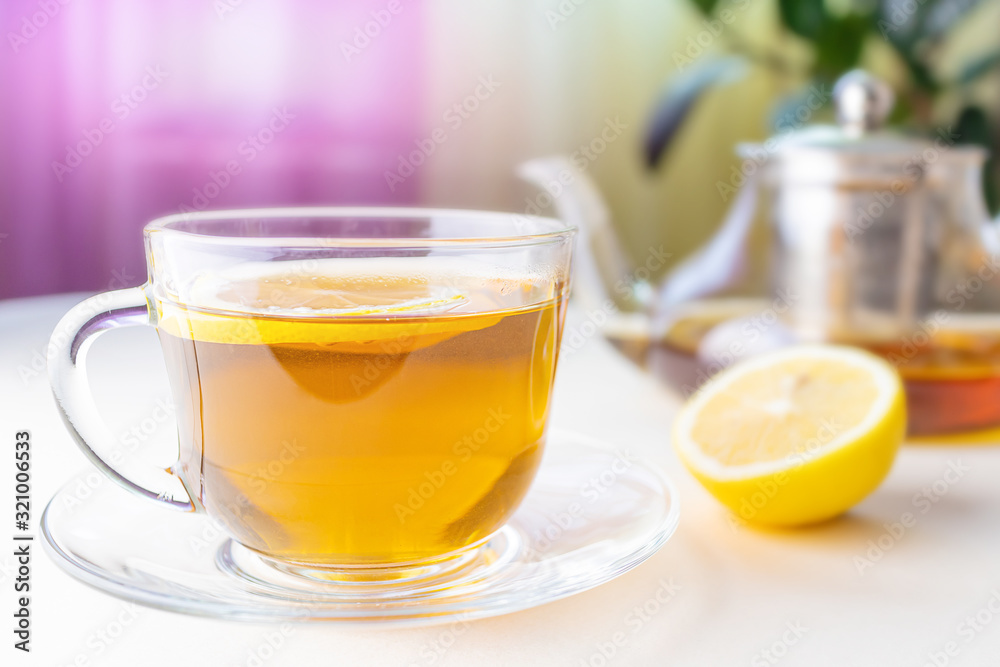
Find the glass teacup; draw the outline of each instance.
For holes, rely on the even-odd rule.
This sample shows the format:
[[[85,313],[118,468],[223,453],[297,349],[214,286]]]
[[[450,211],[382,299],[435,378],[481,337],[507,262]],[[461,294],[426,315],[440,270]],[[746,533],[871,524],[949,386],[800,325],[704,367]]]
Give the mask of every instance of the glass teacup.
[[[555,220],[495,213],[412,209],[323,208],[231,211],[178,215],[153,221],[144,230],[149,279],[145,286],[97,295],[76,306],[57,327],[50,350],[50,379],[62,416],[81,448],[104,473],[127,489],[182,510],[208,513],[238,543],[278,563],[324,570],[341,570],[376,579],[466,553],[503,527],[525,495],[541,462],[567,292],[574,230]],[[112,327],[154,325],[162,345],[178,417],[178,462],[164,471],[110,456],[113,439],[97,415],[84,370],[85,352],[95,335]]]

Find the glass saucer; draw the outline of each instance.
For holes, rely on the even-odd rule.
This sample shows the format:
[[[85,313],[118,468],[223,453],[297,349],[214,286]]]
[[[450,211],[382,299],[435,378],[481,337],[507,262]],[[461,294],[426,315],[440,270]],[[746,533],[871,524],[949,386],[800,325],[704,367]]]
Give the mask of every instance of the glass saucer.
[[[507,525],[482,544],[434,566],[391,580],[332,579],[274,562],[233,542],[205,515],[176,512],[133,495],[94,472],[76,478],[60,490],[49,503],[41,522],[48,552],[63,569],[85,583],[122,598],[155,607],[201,615],[254,621],[317,620],[414,624],[469,620],[522,610],[584,591],[623,574],[654,554],[675,531],[680,513],[674,485],[658,469],[633,456],[626,447],[614,449],[579,435],[556,432],[550,437],[541,469],[523,504]]]

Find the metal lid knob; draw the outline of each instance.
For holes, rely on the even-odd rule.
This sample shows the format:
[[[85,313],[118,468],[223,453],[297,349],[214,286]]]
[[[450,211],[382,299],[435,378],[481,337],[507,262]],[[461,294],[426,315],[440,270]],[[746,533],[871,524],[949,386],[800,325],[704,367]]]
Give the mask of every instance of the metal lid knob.
[[[881,128],[894,105],[894,94],[889,86],[879,79],[862,70],[854,70],[845,74],[837,81],[833,92],[838,122],[848,136],[854,138]]]

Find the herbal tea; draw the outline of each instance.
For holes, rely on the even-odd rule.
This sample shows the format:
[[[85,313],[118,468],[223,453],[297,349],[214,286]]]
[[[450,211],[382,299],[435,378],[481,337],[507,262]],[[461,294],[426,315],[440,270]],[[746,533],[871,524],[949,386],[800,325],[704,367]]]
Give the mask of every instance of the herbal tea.
[[[182,464],[190,480],[201,479],[201,488],[192,491],[243,545],[291,561],[351,565],[410,562],[453,552],[489,536],[506,522],[528,489],[541,460],[563,308],[563,286],[529,276],[482,276],[458,263],[437,276],[406,271],[406,260],[369,270],[361,259],[280,263],[255,276],[253,270],[203,280],[186,306],[159,299],[159,330],[175,397],[188,403],[178,406]]]

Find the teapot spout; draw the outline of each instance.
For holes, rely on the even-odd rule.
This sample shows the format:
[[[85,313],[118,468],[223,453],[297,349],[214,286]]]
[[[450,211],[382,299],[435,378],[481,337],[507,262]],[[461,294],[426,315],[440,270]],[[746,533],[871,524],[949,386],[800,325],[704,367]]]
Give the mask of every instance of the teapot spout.
[[[611,303],[616,311],[619,304],[626,311],[644,312],[652,299],[652,288],[648,282],[636,279],[634,271],[623,250],[611,224],[609,211],[598,189],[592,180],[563,155],[531,160],[521,164],[516,172],[522,179],[549,193],[558,216],[564,221],[577,227],[577,243],[574,261],[574,295],[588,311],[595,309],[605,311]],[[618,299],[609,292],[607,285],[614,285]]]

